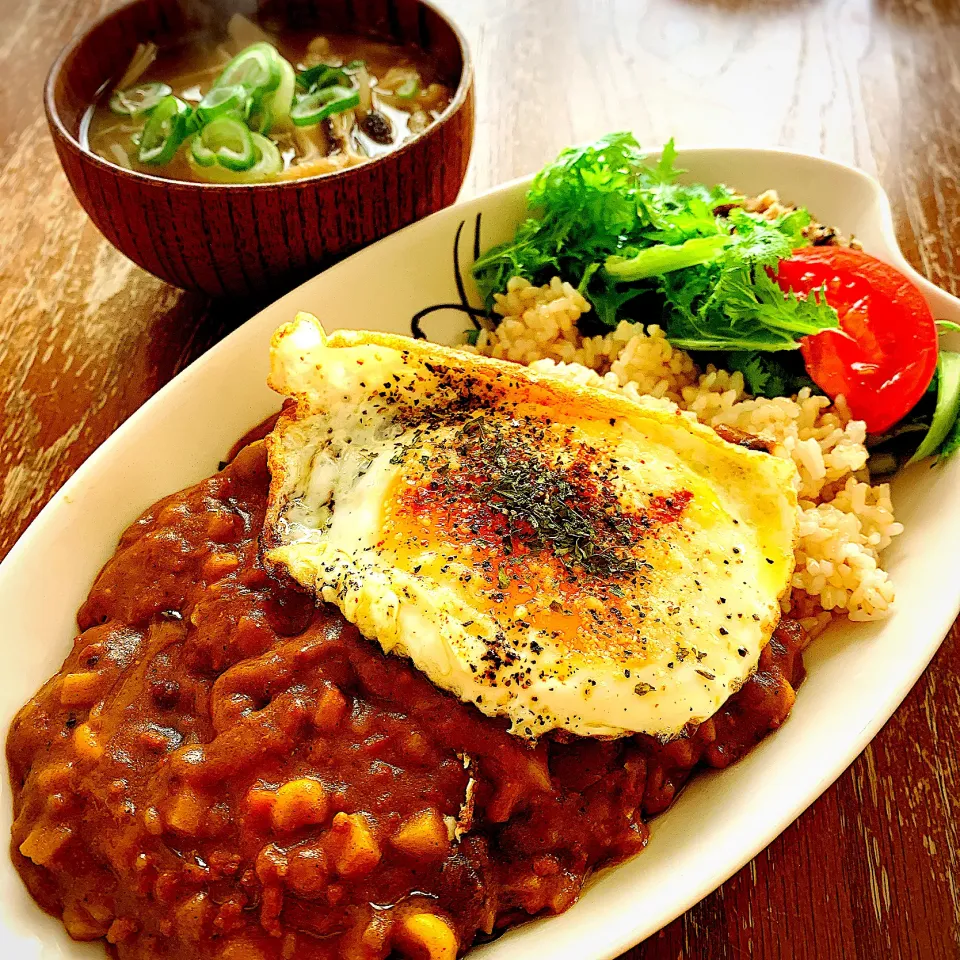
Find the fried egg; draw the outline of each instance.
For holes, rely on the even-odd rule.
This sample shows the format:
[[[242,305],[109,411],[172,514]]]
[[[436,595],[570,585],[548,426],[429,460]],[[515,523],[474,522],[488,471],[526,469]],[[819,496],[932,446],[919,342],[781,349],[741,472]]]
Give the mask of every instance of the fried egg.
[[[437,686],[474,705],[485,714],[508,719],[512,733],[533,739],[556,728],[580,735],[616,736],[639,732],[667,738],[709,717],[749,676],[780,617],[780,601],[793,575],[796,522],[795,467],[788,461],[728,442],[686,415],[501,361],[394,335],[342,330],[328,335],[312,316],[301,314],[272,338],[270,385],[290,399],[268,441],[271,484],[264,538],[264,560],[341,610],[345,618],[387,652],[407,657]]]

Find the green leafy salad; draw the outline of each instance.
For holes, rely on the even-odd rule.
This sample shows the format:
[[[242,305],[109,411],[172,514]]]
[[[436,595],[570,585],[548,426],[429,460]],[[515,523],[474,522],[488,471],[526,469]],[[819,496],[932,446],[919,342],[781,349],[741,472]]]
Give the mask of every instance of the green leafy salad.
[[[923,297],[906,276],[863,252],[840,246],[811,247],[812,217],[805,208],[790,209],[775,216],[749,210],[744,196],[725,186],[681,182],[673,141],[652,162],[631,133],[619,132],[565,151],[535,177],[528,194],[529,214],[511,239],[487,251],[474,263],[473,274],[489,308],[516,275],[540,285],[557,276],[576,286],[594,310],[581,319],[581,333],[603,333],[624,320],[659,325],[670,343],[724,369],[741,372],[750,393],[769,397],[795,394],[804,386],[833,397],[841,394],[877,441],[906,440],[907,452],[946,455],[959,445],[960,378],[937,373],[960,368],[953,355],[938,351],[937,332]],[[931,449],[931,435],[941,438]]]

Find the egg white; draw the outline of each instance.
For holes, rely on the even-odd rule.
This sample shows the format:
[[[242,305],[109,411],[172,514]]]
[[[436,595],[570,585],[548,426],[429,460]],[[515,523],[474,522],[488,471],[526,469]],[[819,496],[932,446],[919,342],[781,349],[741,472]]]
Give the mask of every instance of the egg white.
[[[281,567],[389,652],[406,656],[435,683],[489,715],[509,718],[512,732],[531,738],[557,728],[583,735],[614,736],[639,732],[666,737],[711,716],[752,671],[780,616],[779,600],[793,575],[796,528],[795,468],[786,461],[725,442],[710,429],[679,415],[511,364],[386,334],[340,331],[328,336],[314,318],[304,314],[274,334],[270,385],[296,402],[288,405],[269,440],[272,481],[264,537],[266,562]],[[526,450],[534,461],[531,482],[551,469],[562,475],[588,455],[587,487],[602,489],[608,506],[593,513],[604,524],[612,496],[619,513],[651,527],[630,548],[608,554],[639,566],[587,573],[541,548],[516,556],[501,556],[474,517],[507,521],[483,499],[448,483],[466,468],[483,471],[488,455],[517,459]],[[464,440],[470,428],[483,430],[482,444]]]

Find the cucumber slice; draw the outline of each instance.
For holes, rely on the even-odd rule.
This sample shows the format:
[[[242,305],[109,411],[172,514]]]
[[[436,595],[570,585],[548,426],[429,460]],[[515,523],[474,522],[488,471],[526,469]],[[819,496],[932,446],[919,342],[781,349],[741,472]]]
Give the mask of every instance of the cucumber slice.
[[[960,413],[960,354],[941,350],[938,359],[938,385],[936,405],[930,428],[909,463],[918,462],[935,453],[947,437],[957,420]]]

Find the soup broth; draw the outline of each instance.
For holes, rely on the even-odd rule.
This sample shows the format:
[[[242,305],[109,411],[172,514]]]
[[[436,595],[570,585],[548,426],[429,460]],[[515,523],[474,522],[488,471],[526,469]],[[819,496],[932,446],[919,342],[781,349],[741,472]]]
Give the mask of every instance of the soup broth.
[[[162,177],[201,182],[241,183],[299,178],[325,174],[368,161],[394,149],[431,126],[449,105],[453,93],[423,50],[361,37],[300,31],[267,31],[243,18],[235,17],[224,40],[192,39],[168,49],[142,47],[124,75],[89,109],[82,132],[87,148],[109,162]],[[276,56],[282,77],[272,90],[268,83],[255,87],[263,55]],[[172,139],[157,142],[157,132],[167,129]],[[172,111],[165,129],[161,111]],[[249,163],[248,139],[253,145],[253,162]]]

